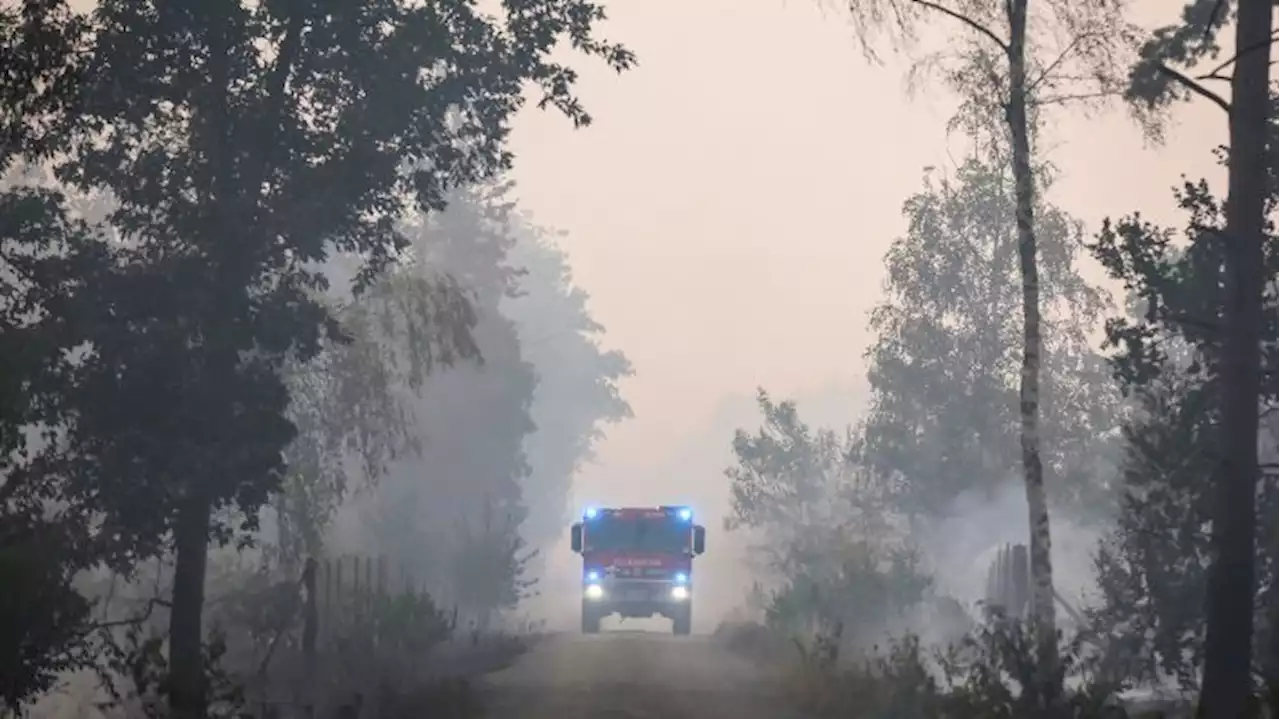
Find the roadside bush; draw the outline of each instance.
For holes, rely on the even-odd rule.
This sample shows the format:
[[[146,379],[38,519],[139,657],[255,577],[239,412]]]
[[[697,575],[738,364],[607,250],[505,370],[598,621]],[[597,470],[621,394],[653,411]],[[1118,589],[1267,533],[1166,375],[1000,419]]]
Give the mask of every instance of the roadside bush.
[[[719,623],[713,633],[713,637],[733,652],[759,662],[779,662],[787,658],[792,649],[792,644],[778,634],[759,622],[744,620],[730,620]]]
[[[920,568],[916,554],[906,549],[879,546],[870,542],[855,542],[836,546],[839,551],[828,549],[833,566],[825,567],[826,571],[800,571],[781,588],[771,593],[765,605],[765,625],[775,632],[792,637],[817,633],[829,633],[839,625],[841,649],[861,651],[871,648],[889,628],[905,624],[910,613],[927,601],[932,587],[932,578]]]
[[[861,719],[1023,719],[1042,716],[1039,689],[1042,685],[1034,658],[1034,639],[1028,627],[1009,620],[999,619],[980,626],[960,641],[942,650],[929,650],[912,634],[893,641],[870,657],[847,663],[840,662],[839,635],[818,637],[810,649],[803,649],[790,687],[799,706],[816,717],[857,717]],[[1068,686],[1057,717],[1076,719],[1115,719],[1128,716],[1115,698],[1119,688],[1097,678],[1079,640],[1065,645],[1056,684]]]

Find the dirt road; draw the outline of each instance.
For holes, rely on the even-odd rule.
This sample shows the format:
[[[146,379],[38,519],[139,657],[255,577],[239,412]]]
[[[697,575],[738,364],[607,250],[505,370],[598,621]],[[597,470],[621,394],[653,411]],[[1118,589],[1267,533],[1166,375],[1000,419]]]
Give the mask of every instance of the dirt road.
[[[782,700],[781,678],[727,651],[709,638],[626,631],[608,631],[595,635],[561,634],[543,640],[511,666],[484,678],[482,688],[488,717],[495,719],[667,719],[727,717],[746,719],[803,719],[787,708]]]

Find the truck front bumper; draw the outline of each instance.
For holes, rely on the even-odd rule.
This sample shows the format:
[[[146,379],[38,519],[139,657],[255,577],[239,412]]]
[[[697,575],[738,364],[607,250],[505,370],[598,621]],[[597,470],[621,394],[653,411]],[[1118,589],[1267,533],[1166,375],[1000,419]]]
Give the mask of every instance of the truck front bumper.
[[[691,588],[686,584],[678,584],[667,581],[619,580],[610,582],[585,585],[583,597],[586,603],[600,607],[602,611],[614,611],[639,616],[643,613],[663,613],[688,604],[691,597]]]

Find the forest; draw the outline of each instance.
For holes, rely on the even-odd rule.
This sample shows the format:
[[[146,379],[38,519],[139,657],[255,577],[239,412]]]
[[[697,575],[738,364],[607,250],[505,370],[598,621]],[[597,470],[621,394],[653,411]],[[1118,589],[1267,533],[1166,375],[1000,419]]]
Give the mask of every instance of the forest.
[[[607,344],[559,234],[523,209],[510,137],[517,113],[537,106],[583,129],[601,112],[578,98],[579,63],[607,67],[622,86],[641,57],[605,35],[606,7],[594,0],[247,2],[6,0],[0,4],[0,716],[68,717],[360,716],[367,701],[380,716],[478,716],[472,689],[446,676],[473,662],[479,675],[509,660],[538,619],[520,615],[571,515],[574,481],[612,425],[633,415],[622,389],[633,363]],[[1277,154],[1274,0],[1189,0],[1167,27],[1140,28],[1123,0],[849,0],[843,9],[865,54],[907,56],[923,82],[961,98],[944,131],[964,137],[968,153],[950,168],[926,168],[883,260],[883,293],[863,322],[875,338],[864,354],[868,403],[851,427],[811,427],[795,402],[759,388],[759,424],[729,436],[727,536],[747,538],[756,582],[741,615],[715,632],[735,651],[789,666],[799,705],[817,717],[1112,717],[1117,696],[1168,687],[1202,717],[1277,717]],[[1153,144],[1164,141],[1176,108],[1192,102],[1219,107],[1221,132],[1198,150],[1218,161],[1226,183],[1187,175],[1167,199],[1184,221],[1167,227],[1122,202],[1094,226],[1051,201],[1059,172],[1047,139],[1057,116],[1122,108]],[[945,572],[973,507],[998,505],[1020,514],[1021,541],[995,555],[983,603],[970,608]],[[1063,530],[1087,534],[1085,578],[1064,576]],[[943,49],[919,40],[942,31]]]

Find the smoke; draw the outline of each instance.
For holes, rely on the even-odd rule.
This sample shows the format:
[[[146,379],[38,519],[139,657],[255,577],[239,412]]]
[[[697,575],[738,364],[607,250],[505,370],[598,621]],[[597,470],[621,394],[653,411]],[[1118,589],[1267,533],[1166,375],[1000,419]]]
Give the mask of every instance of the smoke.
[[[708,552],[695,560],[694,633],[710,633],[724,619],[740,617],[754,582],[761,581],[767,588],[773,578],[762,575],[752,563],[751,545],[760,539],[744,531],[724,532],[723,520],[729,513],[729,483],[723,472],[733,461],[731,442],[734,429],[759,427],[760,416],[751,395],[726,397],[714,413],[672,453],[649,462],[588,464],[575,480],[573,503],[575,510],[588,504],[609,505],[686,503],[694,507],[700,523],[708,528]],[[993,492],[965,492],[948,505],[943,518],[921,524],[909,539],[920,551],[924,568],[933,578],[937,600],[908,609],[871,634],[898,636],[911,631],[927,641],[945,641],[977,614],[976,606],[984,597],[988,571],[1002,545],[1029,542],[1029,521],[1024,487],[1019,476],[1012,476]],[[546,621],[548,629],[576,631],[578,624],[581,559],[570,551],[567,521],[560,537],[542,544],[538,594],[522,603],[518,612]],[[1079,607],[1096,591],[1091,557],[1101,533],[1095,525],[1051,507],[1055,585],[1061,595]],[[813,427],[844,426],[857,414],[863,393],[854,387],[825,387],[802,394],[797,403],[801,416]],[[667,625],[629,620],[621,627],[665,631]]]
[[[930,521],[922,528],[918,528],[914,537],[934,578],[938,591],[955,598],[970,608],[984,598],[987,574],[1000,548],[1007,544],[1029,544],[1029,518],[1025,490],[1019,478],[1010,478],[993,493],[974,491],[963,493],[950,504],[943,519]],[[1091,556],[1101,535],[1097,528],[1051,507],[1052,556],[1055,586],[1063,597],[1075,603],[1087,599],[1096,588]]]

